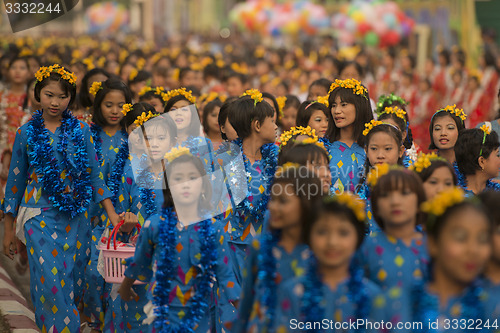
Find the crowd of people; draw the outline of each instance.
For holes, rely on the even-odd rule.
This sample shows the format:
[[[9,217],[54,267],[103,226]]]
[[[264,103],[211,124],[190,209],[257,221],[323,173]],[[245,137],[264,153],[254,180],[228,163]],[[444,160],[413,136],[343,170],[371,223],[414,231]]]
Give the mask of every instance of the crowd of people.
[[[499,119],[500,80],[493,48],[483,52],[478,71],[466,70],[464,50],[440,50],[437,63],[428,58],[423,74],[416,71],[414,57],[404,50],[384,50],[378,60],[366,50],[337,50],[328,38],[317,48],[273,49],[239,42],[223,45],[211,43],[160,48],[131,38],[122,43],[83,37],[76,40],[47,38],[37,42],[29,38],[15,40],[1,56],[0,126],[2,206],[4,229],[3,252],[16,262],[19,275],[29,269],[31,298],[41,332],[284,332],[292,331],[393,332],[467,331],[500,332],[500,184]],[[123,277],[113,283],[110,278],[119,265],[105,265],[105,245],[120,249],[135,249],[134,255],[123,261]]]

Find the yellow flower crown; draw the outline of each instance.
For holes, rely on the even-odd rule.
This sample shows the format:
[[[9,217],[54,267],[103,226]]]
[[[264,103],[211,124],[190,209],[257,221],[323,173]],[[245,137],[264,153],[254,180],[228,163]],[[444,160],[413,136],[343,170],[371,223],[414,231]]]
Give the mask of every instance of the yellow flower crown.
[[[396,106],[392,107],[386,107],[382,113],[380,114],[394,114],[398,117],[404,120],[405,124],[406,123],[406,119],[405,117],[406,113],[407,112]]]
[[[46,67],[40,67],[40,69],[36,72],[35,76],[37,80],[37,82],[40,82],[46,78],[50,77],[51,73],[56,73],[61,75],[62,79],[63,79],[67,81],[74,86],[76,86],[76,77],[73,73],[66,71],[64,67],[62,67],[58,64],[54,64],[54,65]]]
[[[326,151],[326,149],[323,143],[324,142],[320,142],[317,137],[309,137],[298,143],[301,144],[314,144],[323,149]]]
[[[366,136],[367,136],[372,129],[377,126],[384,124],[382,121],[372,120],[370,122],[365,124],[365,130],[363,131],[363,135]]]
[[[335,195],[329,196],[325,199],[328,202],[334,201],[347,207],[352,210],[359,222],[365,222],[366,217],[365,202],[361,198],[356,195],[346,191],[343,192],[343,193]]]
[[[246,90],[245,93],[240,96],[241,97],[246,96],[250,96],[254,101],[254,106],[258,105],[256,104],[263,101],[262,93],[257,89],[248,89],[250,90]]]
[[[133,110],[133,108],[132,104],[128,103],[127,103],[122,106],[122,113],[125,117],[127,114],[127,113]]]
[[[280,144],[280,149],[285,146],[286,146],[289,141],[295,136],[301,135],[305,135],[317,140],[318,140],[318,136],[316,134],[314,129],[313,128],[312,130],[310,126],[304,127],[300,126],[297,126],[293,127],[288,131],[283,132],[281,135],[279,140]]]
[[[282,119],[284,115],[283,112],[287,99],[287,97],[285,96],[281,96],[276,98],[279,108],[279,115],[280,115],[279,119]]]
[[[467,116],[462,109],[457,108],[455,104],[453,105],[449,105],[442,109],[438,110],[435,114],[436,114],[443,111],[448,112],[458,117],[463,121],[465,121],[467,117]]]
[[[192,156],[191,152],[190,151],[187,147],[174,147],[168,152],[164,155],[164,159],[165,159],[169,162],[171,162],[181,156],[186,155]]]
[[[93,82],[91,88],[89,89],[89,93],[91,94],[95,97],[97,93],[101,88],[102,90],[102,82],[98,81],[94,81],[96,82]]]
[[[128,81],[132,81],[137,77],[138,73],[138,70],[134,68],[133,68],[130,73],[128,79],[130,80]]]
[[[159,114],[153,114],[150,110],[147,115],[144,111],[134,122],[137,126],[141,126],[142,125],[147,121],[152,118],[159,116]]]
[[[163,99],[163,93],[164,95],[165,91],[163,87],[154,87],[146,86],[142,88],[138,94],[140,96],[142,96],[151,91],[155,94],[161,96]]]
[[[328,102],[329,96],[327,95],[325,96],[320,96],[317,98],[317,102],[322,104],[328,107],[329,107],[329,100]]]
[[[291,162],[286,162],[288,163],[284,163],[282,166],[278,166],[278,167],[275,173],[275,177],[280,177],[285,171],[289,169],[296,168],[298,169],[300,166],[300,164]]]
[[[336,79],[331,85],[329,90],[329,94],[334,90],[339,87],[348,89],[352,89],[354,94],[362,96],[366,98],[367,99],[366,95],[368,91],[358,80],[354,79],[350,79],[342,80]]]
[[[382,164],[378,164],[373,167],[368,174],[366,180],[369,185],[373,188],[377,183],[380,177],[384,176],[386,174],[391,170],[391,168],[388,163],[384,163]]]
[[[452,189],[444,191],[435,196],[433,199],[425,202],[421,204],[421,210],[425,213],[432,215],[436,217],[443,215],[447,209],[453,206],[462,202],[466,200],[465,193],[461,188],[457,187],[453,187]]]
[[[182,95],[183,96],[191,103],[193,104],[196,102],[196,98],[192,95],[192,91],[187,91],[186,88],[180,88],[178,89],[171,90],[163,94],[163,99],[165,103],[169,101],[171,98]]]
[[[414,171],[418,173],[420,173],[425,169],[431,166],[432,161],[435,160],[441,160],[445,161],[445,159],[441,157],[440,157],[435,153],[434,152],[430,154],[420,153],[417,159],[408,169]]]

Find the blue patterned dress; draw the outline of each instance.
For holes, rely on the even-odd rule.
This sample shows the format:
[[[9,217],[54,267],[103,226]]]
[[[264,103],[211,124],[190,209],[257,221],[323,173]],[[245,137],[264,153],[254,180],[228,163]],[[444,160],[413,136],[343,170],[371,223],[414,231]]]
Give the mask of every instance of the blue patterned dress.
[[[403,288],[410,287],[416,282],[421,281],[427,272],[427,265],[429,261],[425,236],[423,235],[421,239],[413,240],[409,247],[404,242],[399,239],[394,238],[381,231],[371,233],[364,241],[356,256],[357,263],[365,270],[365,276],[381,287],[384,291],[394,286],[399,286]]]
[[[278,244],[272,247],[272,251],[276,264],[276,278],[274,282],[274,289],[267,290],[266,283],[259,276],[259,272],[262,268],[262,263],[258,258],[263,254],[261,246],[262,244],[261,236],[253,239],[243,275],[242,293],[238,309],[238,318],[235,322],[233,332],[262,331],[265,321],[266,309],[266,305],[262,303],[264,292],[274,294],[276,289],[282,284],[294,278],[304,275],[308,265],[308,260],[310,256],[310,251],[307,245],[301,244],[294,248],[292,252],[288,253],[283,247]]]
[[[198,224],[192,224],[179,230],[179,224],[177,231],[178,240],[176,247],[177,253],[176,262],[178,263],[177,274],[171,285],[169,301],[169,319],[172,325],[178,325],[184,316],[187,307],[191,306],[190,300],[196,291],[194,283],[197,275],[201,273],[199,268],[200,256],[200,243],[198,229]],[[231,303],[239,299],[240,288],[235,278],[229,254],[229,250],[221,222],[218,218],[212,218],[212,225],[217,232],[216,238],[218,242],[217,247],[218,257],[215,271],[217,283],[214,284],[213,297],[208,301],[211,309],[200,320],[197,327],[192,328],[197,332],[210,332],[214,327],[217,332],[222,332],[222,323],[233,317],[235,310]],[[128,267],[125,272],[126,277],[146,282],[155,280],[154,264],[159,258],[163,250],[159,245],[159,224],[167,223],[161,215],[153,215],[145,223],[139,237],[134,257],[127,260]],[[147,293],[150,301],[154,293],[154,285],[151,293]],[[149,325],[152,332],[154,325]]]
[[[40,213],[26,220],[24,227],[30,270],[30,286],[31,298],[35,308],[36,325],[44,332],[78,332],[80,325],[80,320],[77,306],[84,289],[84,270],[88,263],[90,251],[91,227],[88,211],[71,218],[54,207],[43,187],[40,177],[36,173],[28,153],[34,149],[28,146],[28,123],[18,129],[13,149],[13,153],[3,206],[3,211],[16,217],[19,209],[40,209]],[[103,180],[103,176],[94,148],[89,126],[83,122],[79,122],[85,142],[69,143],[67,147],[67,157],[72,160],[79,144],[84,145],[89,161],[89,168],[94,202],[99,202],[112,196]],[[59,144],[60,127],[53,133],[47,130],[58,165],[62,165],[63,156],[55,148]],[[71,188],[71,183],[64,170],[61,174],[64,184]]]
[[[107,215],[101,203],[91,203],[90,215],[94,225],[92,232],[91,257],[85,272],[86,289],[84,296],[84,313],[92,327],[99,328],[103,322],[104,312],[105,309],[103,295],[105,282],[103,278],[97,270],[97,264],[100,251],[98,248],[100,240],[105,228],[109,223]],[[98,154],[98,158],[101,163],[101,167],[105,182],[108,183],[112,169],[118,153],[120,149],[128,149],[127,135],[125,131],[118,131],[112,136],[97,126],[95,130],[100,132],[93,135],[94,145]],[[100,139],[100,145],[101,149],[97,149],[98,145],[96,144],[98,139]],[[99,150],[102,154],[100,157]]]

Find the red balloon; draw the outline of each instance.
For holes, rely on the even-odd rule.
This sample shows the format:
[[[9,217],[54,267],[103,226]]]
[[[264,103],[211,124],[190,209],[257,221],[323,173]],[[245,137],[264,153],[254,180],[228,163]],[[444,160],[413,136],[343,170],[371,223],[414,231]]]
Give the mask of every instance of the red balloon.
[[[366,23],[367,22],[363,22],[358,25],[358,30],[363,37],[365,34],[371,30],[371,28],[370,24]]]
[[[390,46],[398,44],[400,40],[400,36],[399,35],[396,31],[392,30],[390,30],[383,36],[381,40],[387,45]]]

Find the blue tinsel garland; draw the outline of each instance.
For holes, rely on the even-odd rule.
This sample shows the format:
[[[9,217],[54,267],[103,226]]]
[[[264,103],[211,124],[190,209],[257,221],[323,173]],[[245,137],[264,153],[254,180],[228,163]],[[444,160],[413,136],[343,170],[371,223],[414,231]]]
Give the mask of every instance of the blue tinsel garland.
[[[94,145],[100,166],[102,166],[103,160],[104,159],[102,151],[102,142],[100,133],[101,129],[102,128],[98,125],[94,123],[93,122],[90,126],[92,137],[93,137]]]
[[[437,297],[431,297],[425,289],[425,282],[421,282],[413,288],[411,293],[413,308],[412,307],[413,316],[412,321],[431,322],[435,322],[439,316],[439,306]],[[460,319],[472,320],[475,322],[480,319],[484,323],[484,307],[481,301],[482,287],[481,289],[479,280],[476,280],[468,289],[461,302],[462,315],[461,315]],[[414,332],[436,332],[439,330],[433,330],[427,325],[423,325],[423,330],[418,330]],[[481,332],[485,330],[474,331],[477,332]]]
[[[470,190],[468,188],[466,177],[461,173],[456,162],[454,162],[453,165],[458,181],[458,185],[466,192],[473,195],[475,194]],[[500,184],[489,180],[486,183],[486,190],[500,191]]]
[[[73,188],[71,192],[67,192],[64,182],[61,178],[62,170],[61,170],[53,148],[50,143],[51,139],[49,133],[44,124],[43,111],[36,111],[27,127],[28,153],[31,165],[33,166],[43,185],[43,189],[48,195],[51,202],[55,208],[62,212],[68,213],[73,217],[87,210],[92,196],[92,189],[90,179],[90,175],[87,171],[90,167],[83,132],[79,121],[73,116],[69,110],[65,110],[62,115],[59,139],[57,150],[63,157],[62,164],[67,173],[71,178]],[[70,140],[74,144],[76,151],[72,160],[67,157],[67,146]]]
[[[191,305],[185,310],[185,314],[178,326],[174,326],[169,319],[169,294],[171,289],[171,285],[177,275],[175,259],[177,255],[176,246],[178,218],[171,207],[162,209],[162,216],[166,222],[160,224],[159,237],[159,246],[161,253],[157,265],[156,279],[157,283],[155,290],[154,300],[156,320],[154,324],[158,333],[168,333],[172,332],[179,333],[194,332],[193,328],[198,324],[202,317],[208,313],[209,309],[208,299],[210,299],[212,289],[211,285],[215,278],[215,268],[217,264],[217,249],[215,233],[211,219],[203,220],[200,224],[199,235],[201,256],[198,269],[199,271],[194,281],[195,289],[195,294],[190,300]]]

